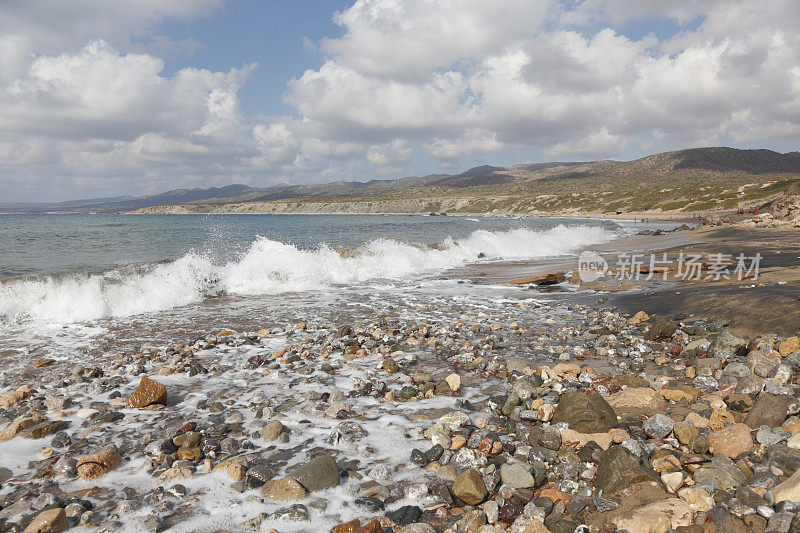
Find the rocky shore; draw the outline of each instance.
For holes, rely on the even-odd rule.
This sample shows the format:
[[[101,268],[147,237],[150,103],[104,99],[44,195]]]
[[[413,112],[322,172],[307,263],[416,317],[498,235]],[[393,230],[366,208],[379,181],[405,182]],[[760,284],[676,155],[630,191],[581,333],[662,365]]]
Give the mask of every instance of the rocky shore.
[[[519,302],[471,309],[454,319],[432,310],[386,316],[355,324],[292,323],[251,332],[220,331],[171,346],[146,346],[97,358],[89,364],[41,359],[4,370],[0,392],[0,531],[168,531],[498,532],[593,531],[668,532],[800,531],[800,340],[766,334],[746,339],[734,336],[722,323],[668,316],[626,315],[592,306]]]

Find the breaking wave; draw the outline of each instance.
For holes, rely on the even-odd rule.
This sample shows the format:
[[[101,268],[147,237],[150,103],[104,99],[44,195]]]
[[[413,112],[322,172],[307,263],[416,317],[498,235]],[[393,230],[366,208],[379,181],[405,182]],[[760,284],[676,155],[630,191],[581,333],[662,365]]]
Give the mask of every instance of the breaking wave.
[[[119,268],[102,274],[79,272],[12,279],[0,283],[0,317],[7,319],[28,319],[61,324],[160,311],[199,302],[209,297],[225,294],[252,295],[318,290],[337,285],[354,284],[374,279],[404,279],[445,270],[481,260],[512,260],[537,259],[575,253],[586,246],[615,239],[619,235],[598,227],[561,225],[551,229],[539,231],[524,229],[495,232],[479,230],[458,241],[448,239],[435,247],[404,243],[389,239],[375,239],[357,249],[341,253],[324,244],[313,250],[302,250],[293,245],[258,237],[237,260],[221,264],[202,254],[190,253],[172,262]]]

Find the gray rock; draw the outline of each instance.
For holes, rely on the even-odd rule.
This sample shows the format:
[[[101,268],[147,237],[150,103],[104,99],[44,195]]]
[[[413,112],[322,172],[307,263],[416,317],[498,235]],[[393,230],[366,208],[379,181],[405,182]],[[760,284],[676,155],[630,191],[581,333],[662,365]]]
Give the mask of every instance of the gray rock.
[[[651,437],[661,439],[669,435],[672,431],[674,424],[674,420],[671,418],[661,414],[657,414],[644,421],[643,428],[646,434]]]
[[[760,444],[767,446],[771,446],[787,440],[793,435],[787,430],[776,429],[765,425],[759,428],[756,434],[756,441]]]
[[[763,426],[774,427],[780,426],[785,421],[789,407],[795,402],[793,396],[783,396],[761,393],[752,408],[745,418],[743,422],[753,429]]]
[[[714,455],[709,465],[697,470],[694,474],[694,478],[697,483],[707,482],[712,483],[721,490],[727,490],[738,486],[745,482],[746,477],[744,473],[730,458],[718,454]]]
[[[727,365],[721,372],[721,377],[732,377],[738,380],[746,377],[752,375],[749,369],[744,363],[738,362],[732,362]]]
[[[0,510],[0,521],[4,520],[8,522],[20,524],[29,520],[37,513],[31,506],[29,501],[25,501],[23,498]]]
[[[626,449],[620,446],[613,446],[601,454],[598,465],[595,481],[595,486],[602,491],[606,497],[636,483],[659,479],[653,470],[643,467],[637,458]]]
[[[586,433],[605,432],[617,426],[617,416],[612,407],[598,394],[588,394],[581,392],[569,392],[562,395],[552,417],[552,423],[567,422],[571,429]]]
[[[792,521],[794,518],[794,514],[787,512],[780,512],[774,514],[769,520],[767,526],[767,531],[770,533],[789,533]]]
[[[748,354],[745,359],[746,363],[754,375],[765,378],[771,374],[780,363],[779,356],[769,356],[759,351],[755,351]]]
[[[763,378],[750,374],[738,379],[736,393],[757,394],[761,392],[764,387],[765,380]]]
[[[693,386],[699,389],[704,392],[709,392],[714,391],[718,389],[719,385],[718,381],[712,376],[705,375],[701,375],[696,377],[693,381]]]
[[[321,490],[338,485],[340,479],[339,468],[334,459],[329,455],[323,454],[314,458],[305,464],[292,470],[290,475],[302,485],[310,492]]]
[[[536,484],[534,478],[525,467],[518,463],[506,463],[501,466],[500,471],[502,483],[516,489],[533,487]]]
[[[718,352],[726,350],[731,352],[735,355],[739,356],[743,356],[746,351],[747,342],[743,339],[735,336],[728,331],[728,329],[723,329],[717,336],[706,351],[711,358]]]
[[[766,458],[769,465],[776,466],[782,470],[785,474],[790,475],[800,468],[800,450],[791,448],[781,444],[768,447]]]

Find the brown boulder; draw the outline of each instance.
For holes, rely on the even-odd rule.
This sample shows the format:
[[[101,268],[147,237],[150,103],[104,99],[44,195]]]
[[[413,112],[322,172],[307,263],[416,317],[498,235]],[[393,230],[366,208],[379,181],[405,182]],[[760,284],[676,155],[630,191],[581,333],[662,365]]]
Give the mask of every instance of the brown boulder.
[[[261,487],[261,492],[264,497],[270,500],[277,501],[291,501],[300,500],[306,497],[307,493],[303,486],[291,477],[286,477],[282,479],[268,481]]]
[[[746,424],[738,423],[714,431],[709,437],[709,451],[713,454],[721,454],[731,458],[735,458],[742,453],[748,451],[753,448],[754,444],[749,428]]]
[[[122,458],[118,451],[114,445],[109,445],[96,453],[87,455],[81,458],[77,463],[78,474],[82,479],[87,480],[95,479],[101,477],[121,464]]]
[[[458,475],[453,484],[452,491],[456,496],[469,505],[476,505],[482,502],[486,497],[488,493],[482,478],[480,474],[476,469],[470,468]]]
[[[18,388],[17,390],[4,393],[0,393],[0,408],[8,408],[25,399],[34,393],[34,390],[25,385]]]
[[[613,408],[598,394],[588,394],[581,392],[567,392],[561,396],[551,419],[552,423],[564,422],[568,423],[570,428],[583,433],[599,433],[606,432],[618,425],[617,416]]]
[[[68,525],[64,509],[60,508],[56,508],[44,511],[37,515],[24,531],[26,533],[58,533],[68,530]]]
[[[552,285],[564,282],[566,280],[566,276],[564,272],[557,272],[555,273],[550,273],[534,276],[506,281],[505,284],[514,284],[519,285],[532,284],[544,286],[547,285]]]
[[[164,385],[146,377],[142,377],[139,386],[129,398],[127,402],[128,406],[134,408],[143,408],[155,404],[162,404],[166,401],[167,395],[167,391]]]
[[[5,442],[15,437],[19,432],[32,427],[36,425],[42,421],[42,417],[35,413],[33,416],[23,418],[19,418],[15,420],[0,432],[0,442]]]

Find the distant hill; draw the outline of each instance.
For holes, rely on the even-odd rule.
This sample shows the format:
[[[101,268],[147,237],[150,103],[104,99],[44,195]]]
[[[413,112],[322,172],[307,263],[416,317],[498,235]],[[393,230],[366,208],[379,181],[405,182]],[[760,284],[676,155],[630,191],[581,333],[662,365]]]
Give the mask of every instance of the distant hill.
[[[0,204],[0,211],[36,213],[49,212],[89,212],[114,213],[129,211],[146,207],[188,203],[211,200],[224,200],[232,198],[241,198],[249,194],[259,194],[265,189],[255,188],[239,184],[220,187],[187,189],[179,189],[155,195],[139,197],[126,196],[120,197],[87,199],[46,204],[29,203],[25,204]]]
[[[533,214],[564,214],[626,212],[694,213],[703,211],[731,209],[741,205],[765,205],[776,198],[787,188],[800,183],[800,152],[782,153],[766,150],[748,150],[714,147],[665,152],[630,161],[608,161],[526,163],[507,167],[482,165],[458,174],[437,174],[388,180],[340,181],[325,184],[291,185],[284,184],[260,188],[238,184],[204,189],[181,189],[150,196],[94,199],[53,204],[0,204],[3,212],[195,213],[360,212],[439,212]]]

